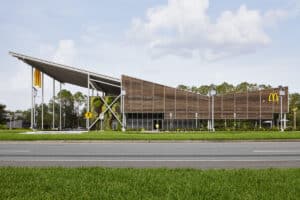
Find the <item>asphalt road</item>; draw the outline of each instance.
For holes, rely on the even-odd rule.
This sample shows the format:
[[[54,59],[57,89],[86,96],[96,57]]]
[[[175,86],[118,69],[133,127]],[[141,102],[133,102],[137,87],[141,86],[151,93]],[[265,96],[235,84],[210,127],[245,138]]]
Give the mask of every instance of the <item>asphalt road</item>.
[[[88,166],[119,167],[170,167],[174,168],[178,167],[199,168],[244,168],[293,167],[300,167],[300,142],[178,142],[174,143],[166,142],[156,142],[151,143],[145,142],[101,142],[97,143],[81,142],[9,142],[0,142],[0,166],[65,166],[69,167]]]

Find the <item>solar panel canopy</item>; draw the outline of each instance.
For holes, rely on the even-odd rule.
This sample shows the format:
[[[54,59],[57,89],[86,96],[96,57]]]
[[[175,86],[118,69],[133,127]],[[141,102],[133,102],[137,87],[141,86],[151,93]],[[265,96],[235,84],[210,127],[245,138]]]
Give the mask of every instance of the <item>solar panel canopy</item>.
[[[105,92],[108,95],[116,95],[120,94],[121,81],[119,79],[104,75],[84,70],[77,68],[64,65],[53,62],[40,59],[13,52],[10,52],[11,55],[15,57],[33,67],[37,69],[58,81],[62,83],[67,83],[78,86],[88,88],[88,74],[93,81],[94,79],[93,84],[97,90]]]

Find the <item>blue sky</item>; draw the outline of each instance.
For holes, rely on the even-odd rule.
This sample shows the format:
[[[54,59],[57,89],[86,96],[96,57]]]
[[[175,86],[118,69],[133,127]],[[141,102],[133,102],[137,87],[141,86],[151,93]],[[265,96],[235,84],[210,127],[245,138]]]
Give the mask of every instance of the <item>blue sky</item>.
[[[288,85],[291,92],[300,92],[299,68],[300,64],[300,44],[299,40],[300,32],[300,0],[243,0],[230,1],[202,0],[139,0],[83,1],[65,1],[11,0],[2,2],[0,9],[0,64],[1,68],[0,97],[0,103],[6,104],[10,110],[23,109],[30,107],[30,67],[7,55],[10,50],[82,68],[116,77],[125,74],[176,87],[179,84],[196,85],[227,82],[235,84],[244,81],[276,85]],[[51,95],[51,79],[46,79],[47,100]],[[73,91],[80,89],[67,85],[63,87]]]

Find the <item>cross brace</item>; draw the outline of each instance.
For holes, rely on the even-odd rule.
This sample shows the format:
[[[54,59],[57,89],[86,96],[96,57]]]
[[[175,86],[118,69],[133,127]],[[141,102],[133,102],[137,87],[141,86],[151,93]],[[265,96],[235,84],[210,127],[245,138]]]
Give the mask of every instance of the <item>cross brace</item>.
[[[112,103],[108,105],[107,103],[101,95],[100,98],[104,104],[105,104],[106,108],[103,112],[101,112],[97,118],[89,127],[90,130],[100,119],[100,116],[104,115],[106,112],[110,111],[116,119],[120,124],[120,125],[124,125],[123,124],[119,118],[116,114],[112,109],[112,107],[122,95],[122,94],[119,95],[114,99]],[[92,82],[91,80],[89,83],[97,92],[97,89],[96,88]]]

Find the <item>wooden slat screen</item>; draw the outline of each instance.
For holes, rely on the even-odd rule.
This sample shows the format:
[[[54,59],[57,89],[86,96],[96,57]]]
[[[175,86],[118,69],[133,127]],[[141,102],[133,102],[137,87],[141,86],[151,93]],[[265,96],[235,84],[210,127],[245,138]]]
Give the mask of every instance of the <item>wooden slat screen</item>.
[[[212,101],[211,97],[158,84],[151,82],[122,75],[122,87],[126,90],[125,103],[125,113],[163,113],[164,119],[195,119],[197,114],[198,119],[211,119],[211,105]],[[233,93],[214,96],[214,107],[215,119],[272,119],[274,113],[280,113],[280,101],[270,102],[268,97],[272,93],[278,93],[278,88],[259,91],[252,91],[241,93]],[[283,98],[283,112],[288,113],[288,88],[286,87],[286,94]]]

